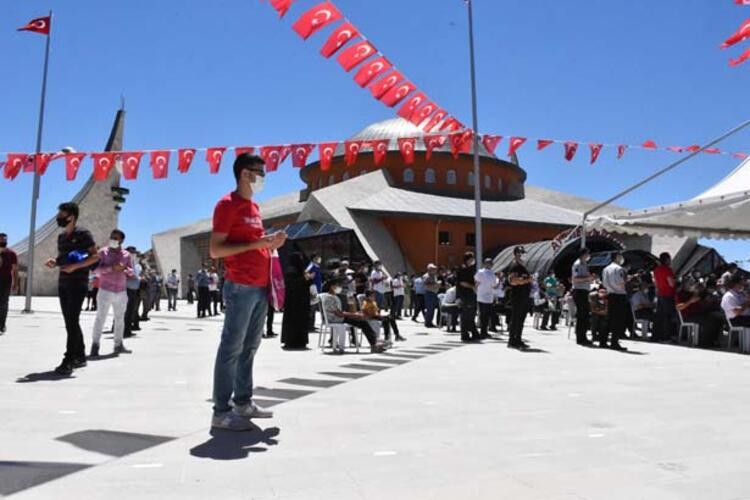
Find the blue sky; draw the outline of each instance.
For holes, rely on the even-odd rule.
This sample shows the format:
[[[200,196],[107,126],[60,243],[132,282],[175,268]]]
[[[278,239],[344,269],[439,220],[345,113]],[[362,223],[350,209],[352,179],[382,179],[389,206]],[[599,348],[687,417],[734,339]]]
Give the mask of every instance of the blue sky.
[[[317,55],[329,29],[303,42],[291,29],[292,21],[316,0],[299,0],[285,19],[279,21],[270,5],[258,0],[133,0],[126,2],[31,0],[3,3],[0,13],[0,50],[3,90],[0,94],[0,151],[33,151],[44,37],[14,30],[51,8],[55,13],[44,148],[53,151],[69,144],[81,152],[102,149],[122,94],[127,101],[126,149],[270,144],[344,139],[370,123],[392,117],[394,113],[355,85],[335,62]],[[611,143],[638,143],[651,138],[664,145],[682,145],[702,142],[747,119],[750,64],[732,69],[726,63],[740,49],[718,50],[718,45],[750,15],[750,8],[735,6],[731,0],[633,0],[626,2],[583,0],[475,0],[481,132]],[[466,11],[463,0],[335,0],[337,4],[371,41],[421,88],[465,123],[470,123]],[[181,177],[173,170],[168,181],[141,180],[124,183],[131,191],[120,221],[132,244],[150,248],[150,234],[210,216],[215,200],[232,186],[227,160],[220,175],[210,177],[203,161],[196,161],[190,174]],[[595,167],[588,165],[586,150],[572,163],[564,162],[559,145],[540,152],[527,145],[519,154],[530,184],[603,200],[675,159],[675,155],[631,150],[621,162],[607,149]],[[693,197],[731,171],[739,161],[730,158],[706,155],[621,201],[625,206],[642,207]],[[31,175],[22,175],[13,182],[0,180],[1,228],[15,242],[27,233]],[[51,216],[57,203],[71,197],[85,181],[65,182],[62,164],[54,164],[43,179],[39,222]],[[302,188],[297,171],[287,164],[269,179],[262,199]],[[731,260],[750,257],[750,247],[746,242],[712,243]],[[750,130],[724,143],[723,149],[750,151]]]

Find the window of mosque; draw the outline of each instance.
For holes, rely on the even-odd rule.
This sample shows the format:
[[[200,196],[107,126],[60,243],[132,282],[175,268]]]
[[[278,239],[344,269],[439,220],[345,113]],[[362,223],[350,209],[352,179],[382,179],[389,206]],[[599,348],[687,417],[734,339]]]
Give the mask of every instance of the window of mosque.
[[[469,172],[467,181],[469,186],[474,186],[474,174],[473,172]]]
[[[457,178],[456,171],[454,170],[449,170],[446,175],[446,180],[447,184],[451,185],[455,185],[457,182]]]
[[[438,244],[441,245],[450,245],[451,243],[451,233],[447,231],[439,231],[438,236]]]
[[[503,187],[503,182],[502,178],[499,178],[498,181],[498,191],[502,191]]]
[[[467,247],[472,247],[476,246],[476,234],[474,233],[467,233],[466,236],[465,243]]]
[[[491,177],[489,175],[485,175],[484,180],[484,188],[487,189],[491,189],[492,185]]]
[[[345,172],[342,177],[342,181],[346,181],[350,179],[350,175],[349,172]]]
[[[430,168],[428,168],[425,172],[425,183],[430,184],[434,184],[436,181],[436,174],[434,169]]]
[[[404,183],[413,183],[414,181],[414,171],[410,168],[407,169],[403,171],[403,179]]]
[[[335,184],[336,182],[336,180],[335,175],[330,175],[328,181],[328,185],[330,186]]]

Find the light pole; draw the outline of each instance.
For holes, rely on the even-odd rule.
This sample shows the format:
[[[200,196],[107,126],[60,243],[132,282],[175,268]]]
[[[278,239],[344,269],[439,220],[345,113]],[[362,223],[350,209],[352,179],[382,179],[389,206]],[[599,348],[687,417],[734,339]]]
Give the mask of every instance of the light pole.
[[[481,269],[483,258],[481,198],[481,179],[479,155],[478,114],[475,63],[474,37],[473,22],[473,4],[472,0],[465,0],[468,11],[469,33],[470,63],[472,107],[473,147],[474,194],[475,206],[475,242],[476,266],[477,270]]]

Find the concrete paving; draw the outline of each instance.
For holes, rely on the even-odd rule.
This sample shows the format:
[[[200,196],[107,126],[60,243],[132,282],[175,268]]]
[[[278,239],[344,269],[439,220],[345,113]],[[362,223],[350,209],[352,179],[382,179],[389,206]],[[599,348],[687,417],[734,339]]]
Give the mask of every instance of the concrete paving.
[[[576,347],[564,328],[556,332],[537,332],[528,327],[526,337],[536,350],[526,353],[508,349],[499,341],[463,346],[456,335],[424,328],[409,321],[401,322],[407,340],[385,355],[355,354],[332,356],[315,349],[290,353],[280,349],[278,339],[264,340],[256,361],[257,398],[276,411],[273,420],[256,420],[257,430],[245,433],[210,432],[212,367],[222,319],[195,320],[194,309],[181,302],[177,313],[155,312],[140,334],[127,344],[135,353],[111,358],[111,335],[103,341],[104,360],[92,361],[71,378],[57,379],[47,373],[59,362],[64,346],[63,324],[55,299],[35,299],[35,315],[20,315],[21,300],[12,298],[8,333],[0,338],[0,494],[19,499],[161,499],[170,498],[285,499],[455,499],[750,499],[750,410],[749,357],[733,353],[627,341],[630,353]],[[93,315],[85,312],[82,322],[88,346]]]

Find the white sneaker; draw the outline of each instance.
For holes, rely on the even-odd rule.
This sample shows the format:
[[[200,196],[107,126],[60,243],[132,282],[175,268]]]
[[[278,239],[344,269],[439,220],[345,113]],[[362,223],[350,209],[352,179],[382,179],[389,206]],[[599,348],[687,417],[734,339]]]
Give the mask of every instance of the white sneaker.
[[[241,417],[248,418],[272,418],[274,413],[270,410],[265,409],[258,406],[252,402],[245,405],[235,406],[233,411],[237,415]]]
[[[238,415],[232,411],[230,411],[217,415],[213,415],[211,425],[214,429],[215,428],[233,431],[247,431],[252,429],[255,427],[249,420]]]

